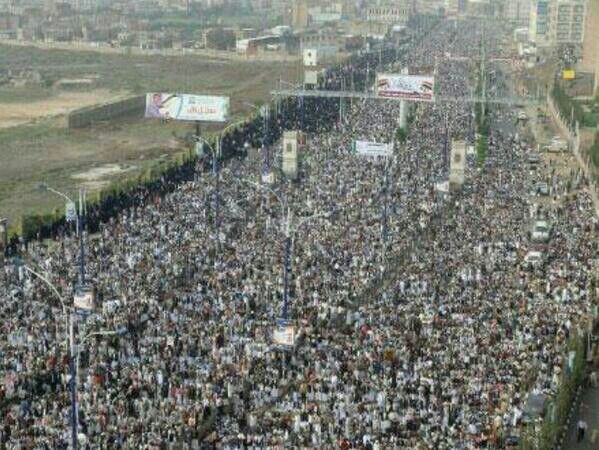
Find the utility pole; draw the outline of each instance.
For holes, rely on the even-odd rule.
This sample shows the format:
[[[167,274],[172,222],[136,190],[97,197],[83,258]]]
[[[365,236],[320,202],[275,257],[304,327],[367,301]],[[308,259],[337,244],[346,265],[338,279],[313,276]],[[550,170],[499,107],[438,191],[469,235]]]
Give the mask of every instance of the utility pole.
[[[484,119],[486,111],[486,68],[485,59],[486,61],[485,38],[485,24],[483,20],[482,27],[481,50],[481,71],[482,93],[482,101],[481,108],[482,116],[481,120],[485,120]]]
[[[285,226],[284,256],[283,271],[284,288],[283,297],[283,307],[282,316],[285,321],[288,317],[288,309],[289,287],[289,277],[291,261],[291,253],[292,237],[290,228],[292,219],[289,207],[287,213],[287,218]]]
[[[79,263],[79,282],[81,287],[83,287],[85,280],[85,264],[84,241],[83,235],[84,233],[84,217],[85,211],[84,202],[85,192],[80,188],[79,195],[79,213],[77,217],[79,233],[80,260]]]
[[[70,354],[69,360],[70,382],[71,410],[71,431],[72,449],[77,450],[78,446],[78,421],[77,392],[75,366],[75,346],[74,321],[73,314],[70,315],[69,328]]]

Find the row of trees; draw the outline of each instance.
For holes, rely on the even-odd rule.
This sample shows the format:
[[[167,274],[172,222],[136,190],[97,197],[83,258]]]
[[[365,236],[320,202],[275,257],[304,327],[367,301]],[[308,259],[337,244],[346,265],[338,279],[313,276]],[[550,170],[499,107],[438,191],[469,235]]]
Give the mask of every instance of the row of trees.
[[[569,122],[571,129],[575,127],[577,121],[581,127],[597,127],[597,118],[591,113],[586,113],[580,102],[579,102],[567,95],[563,88],[562,88],[560,84],[556,79],[552,92],[552,96],[556,105],[562,114]]]

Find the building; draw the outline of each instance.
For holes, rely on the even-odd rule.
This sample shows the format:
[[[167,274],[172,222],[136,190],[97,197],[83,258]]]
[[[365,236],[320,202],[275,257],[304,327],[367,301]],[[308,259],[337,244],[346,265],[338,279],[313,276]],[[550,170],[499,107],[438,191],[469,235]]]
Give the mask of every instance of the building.
[[[373,23],[379,23],[393,25],[405,25],[414,12],[414,2],[410,0],[397,0],[394,2],[387,2],[376,5],[369,6],[367,10],[367,21]]]
[[[291,26],[295,29],[302,29],[308,27],[309,23],[309,6],[307,1],[303,0],[298,0],[294,2],[292,9],[292,17]]]
[[[581,45],[584,39],[584,35],[586,8],[587,0],[532,0],[530,12],[529,31],[529,40],[535,43],[539,47],[557,46],[567,44],[574,44]]]
[[[571,44],[583,44],[586,7],[586,0],[553,0],[551,5],[550,14],[550,37],[552,45]]]
[[[594,73],[595,75],[595,92],[598,92],[599,78],[599,1],[595,0],[591,0],[587,4],[585,20],[585,29],[583,38],[582,57],[579,63],[578,67],[580,71]]]
[[[580,66],[582,70],[599,72],[599,1],[589,1],[587,7],[585,21],[585,30],[583,39],[582,56]]]
[[[531,0],[531,4],[529,22],[529,40],[540,46],[546,46],[550,45],[550,0]]]
[[[445,15],[448,16],[457,16],[460,11],[459,4],[459,0],[444,0],[444,5]]]
[[[467,15],[475,17],[486,17],[494,15],[494,7],[493,3],[489,0],[468,0],[464,5],[458,4],[458,8],[461,13],[461,9],[465,7]]]
[[[507,0],[504,5],[504,15],[505,19],[511,22],[517,26],[528,26],[529,22],[531,6],[531,0]]]
[[[444,9],[444,0],[417,0],[415,8],[419,14],[439,14],[440,10]]]

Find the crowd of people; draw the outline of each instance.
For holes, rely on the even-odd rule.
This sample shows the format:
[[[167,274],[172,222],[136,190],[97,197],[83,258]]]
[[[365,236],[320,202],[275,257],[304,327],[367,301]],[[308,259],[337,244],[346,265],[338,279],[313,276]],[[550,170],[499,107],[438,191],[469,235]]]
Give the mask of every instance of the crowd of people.
[[[299,180],[261,184],[265,156],[258,149],[226,162],[216,175],[205,171],[199,162],[193,180],[178,184],[173,191],[122,211],[86,238],[86,276],[96,292],[97,310],[77,320],[79,444],[82,449],[264,449],[289,448],[443,449],[503,448],[516,441],[529,394],[554,395],[568,366],[567,339],[588,319],[597,291],[597,226],[583,182],[548,203],[528,196],[529,170],[525,163],[530,146],[515,137],[515,112],[497,105],[490,112],[491,132],[487,160],[482,164],[469,155],[464,189],[451,195],[435,188],[448,174],[451,139],[473,139],[473,105],[466,103],[422,103],[412,108],[412,122],[405,141],[397,136],[399,102],[353,99],[343,118],[334,99],[309,99],[300,107],[294,123],[310,131],[301,155]],[[24,264],[45,275],[64,299],[72,298],[77,279],[78,237],[68,234],[47,243],[33,242],[19,259],[6,264],[0,276],[0,382],[0,449],[67,449],[71,431],[66,317],[56,293],[25,269]],[[470,95],[472,82],[468,60],[438,61],[448,54],[477,57],[480,39],[492,39],[473,22],[459,30],[442,23],[403,54],[390,53],[381,63],[392,67],[436,67],[438,89],[453,97]],[[272,335],[285,300],[283,266],[287,225],[292,231],[288,318],[297,328],[296,344],[289,348],[273,344]],[[542,264],[532,267],[526,261],[531,220],[539,215],[552,222],[554,231]],[[367,159],[351,151],[354,139],[395,143],[392,157]],[[335,88],[339,77],[364,72],[372,62],[364,58],[329,74],[327,88]],[[270,166],[280,166],[281,143],[272,143]],[[236,145],[260,143],[237,135]]]

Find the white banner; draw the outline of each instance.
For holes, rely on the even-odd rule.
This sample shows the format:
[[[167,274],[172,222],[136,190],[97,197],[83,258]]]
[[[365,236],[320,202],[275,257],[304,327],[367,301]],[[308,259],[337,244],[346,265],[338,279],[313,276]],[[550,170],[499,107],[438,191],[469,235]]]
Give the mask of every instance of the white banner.
[[[178,120],[214,122],[227,122],[229,114],[229,98],[217,96],[204,96],[181,94],[157,93],[148,93],[146,96],[146,104],[145,117]]]
[[[371,157],[388,157],[392,156],[393,150],[393,144],[371,142],[367,141],[358,141],[358,140],[354,142],[353,149],[354,153],[364,156]]]
[[[296,331],[294,326],[289,324],[283,323],[278,323],[273,332],[273,343],[277,345],[292,346],[295,344],[296,335]]]
[[[377,74],[376,89],[377,96],[381,97],[418,100],[427,101],[433,101],[434,97],[434,76],[407,75],[397,74]]]
[[[71,222],[75,222],[77,218],[77,215],[76,206],[74,202],[68,201],[66,204],[65,209],[65,213],[66,221]]]
[[[94,297],[92,289],[82,289],[76,291],[74,295],[74,305],[75,309],[90,311],[94,309]]]

